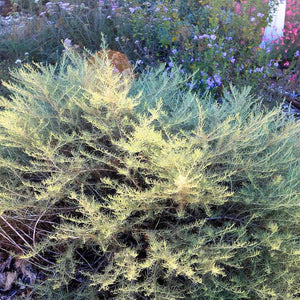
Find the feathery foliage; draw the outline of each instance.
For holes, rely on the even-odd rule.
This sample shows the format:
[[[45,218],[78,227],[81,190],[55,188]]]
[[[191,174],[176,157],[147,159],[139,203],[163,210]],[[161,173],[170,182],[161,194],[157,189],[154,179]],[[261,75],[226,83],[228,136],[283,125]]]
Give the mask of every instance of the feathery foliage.
[[[95,68],[84,59],[68,51],[58,66],[26,65],[13,73],[14,83],[5,83],[13,95],[11,100],[1,98],[0,125],[0,138],[1,248],[33,261],[44,271],[48,278],[36,288],[41,297],[66,299],[172,299],[290,299],[299,296],[299,237],[300,147],[299,124],[287,122],[278,108],[266,113],[259,101],[252,98],[249,87],[238,91],[234,88],[225,97],[222,105],[213,102],[209,97],[197,100],[189,90],[176,97],[176,83],[186,80],[179,74],[170,78],[161,71],[139,78],[132,86],[132,81],[115,73],[107,60],[98,60]]]

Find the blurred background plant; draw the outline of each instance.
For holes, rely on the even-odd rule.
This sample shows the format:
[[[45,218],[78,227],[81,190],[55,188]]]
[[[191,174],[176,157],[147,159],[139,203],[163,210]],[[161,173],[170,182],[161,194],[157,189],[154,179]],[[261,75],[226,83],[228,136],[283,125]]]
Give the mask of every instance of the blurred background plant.
[[[19,26],[13,26],[11,30],[3,36],[0,42],[0,57],[8,60],[12,63],[25,60],[25,53],[29,53],[26,59],[44,63],[53,63],[58,61],[63,50],[62,40],[69,39],[81,49],[86,48],[93,52],[99,49],[101,41],[101,32],[105,35],[109,48],[125,53],[136,67],[137,73],[165,62],[168,71],[175,63],[182,66],[182,72],[189,73],[197,71],[193,85],[195,92],[202,94],[208,89],[216,94],[216,98],[220,98],[223,88],[228,88],[230,82],[240,85],[248,84],[254,87],[256,91],[264,92],[262,88],[269,85],[268,80],[270,74],[274,73],[276,59],[270,56],[268,50],[260,49],[259,46],[263,32],[260,30],[266,26],[268,18],[276,5],[276,0],[270,2],[258,0],[251,1],[233,2],[228,0],[198,1],[169,0],[159,1],[141,1],[137,0],[123,1],[108,0],[64,1],[21,1],[16,0],[13,4],[31,15]]]
[[[294,60],[295,53],[300,50],[300,34],[299,36],[300,30],[300,2],[296,0],[288,0],[286,6],[286,14],[285,27],[283,30],[283,36],[278,39],[279,40],[274,41],[273,51],[279,55],[281,54],[282,59],[290,61]]]

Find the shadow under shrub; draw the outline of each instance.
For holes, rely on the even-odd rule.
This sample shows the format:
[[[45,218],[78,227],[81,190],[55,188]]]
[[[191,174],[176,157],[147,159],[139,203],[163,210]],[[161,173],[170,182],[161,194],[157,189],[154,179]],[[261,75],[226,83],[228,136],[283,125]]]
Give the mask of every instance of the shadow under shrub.
[[[1,219],[11,220],[23,218],[27,229],[17,224],[12,232],[1,229],[0,247],[33,261],[44,270],[47,279],[35,286],[37,297],[68,298],[69,292],[77,292],[77,299],[197,299],[293,299],[299,291],[299,156],[299,123],[287,122],[278,108],[266,113],[260,102],[252,98],[249,87],[239,90],[233,88],[221,105],[207,98],[198,100],[188,91],[183,91],[181,98],[175,98],[177,111],[168,111],[170,101],[168,91],[172,86],[167,75],[157,72],[145,81],[142,76],[132,87],[132,81],[115,73],[107,61],[97,61],[98,67],[89,66],[84,59],[67,52],[59,66],[25,66],[12,74],[15,83],[6,84],[13,94],[12,102],[2,97],[0,116],[0,167]],[[183,131],[173,116],[180,110],[187,115],[191,114],[198,119]],[[18,247],[6,244],[17,237],[20,242]],[[161,81],[162,91],[150,90],[157,87],[155,80]],[[175,81],[184,81],[185,77],[173,76]],[[143,96],[143,89],[149,97]]]

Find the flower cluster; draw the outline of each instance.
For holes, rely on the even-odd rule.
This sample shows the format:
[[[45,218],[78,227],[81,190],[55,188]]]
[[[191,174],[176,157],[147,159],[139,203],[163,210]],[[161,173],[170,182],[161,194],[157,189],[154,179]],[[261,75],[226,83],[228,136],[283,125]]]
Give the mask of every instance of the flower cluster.
[[[286,14],[285,28],[283,30],[283,36],[276,41],[276,49],[281,50],[284,54],[285,59],[291,58],[300,46],[300,2],[296,0],[287,1]]]
[[[56,14],[58,9],[59,9],[65,12],[70,15],[74,10],[74,9],[79,8],[83,9],[87,9],[89,8],[85,6],[84,3],[80,4],[81,5],[76,4],[72,4],[68,2],[58,1],[60,2],[47,2],[45,5],[45,10],[40,13],[39,16],[43,16],[47,14],[48,15],[52,15]]]
[[[49,26],[56,27],[50,32],[59,32],[60,36],[53,36],[52,40],[58,52],[57,41],[70,40],[81,48],[85,47],[92,51],[96,51],[100,44],[101,31],[105,36],[109,48],[125,53],[139,72],[165,62],[167,70],[171,70],[175,64],[180,66],[182,73],[196,72],[195,78],[196,82],[192,87],[201,93],[208,89],[219,94],[232,82],[236,85],[251,85],[255,87],[260,83],[260,78],[266,77],[271,68],[275,68],[279,60],[270,61],[267,51],[258,47],[261,41],[262,28],[266,25],[270,10],[269,3],[265,1],[257,0],[230,1],[226,0],[156,1],[124,0],[103,0],[95,1],[94,6],[87,7],[83,4],[78,5],[72,0],[68,2],[62,1],[46,3],[44,14]],[[57,51],[52,57],[58,57]],[[67,42],[64,47],[69,47]],[[64,51],[61,45],[60,51]]]

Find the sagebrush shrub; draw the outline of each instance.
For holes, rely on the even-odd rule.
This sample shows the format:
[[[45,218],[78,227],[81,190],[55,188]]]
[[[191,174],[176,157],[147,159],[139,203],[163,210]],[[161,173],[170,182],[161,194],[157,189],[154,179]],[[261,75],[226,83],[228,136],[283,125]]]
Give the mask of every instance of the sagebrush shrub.
[[[0,125],[0,160],[1,220],[14,225],[13,229],[1,227],[1,247],[33,261],[47,274],[45,281],[36,286],[36,293],[49,299],[72,295],[74,299],[288,299],[299,296],[299,184],[300,167],[299,123],[287,122],[279,109],[266,112],[260,102],[251,96],[249,87],[239,90],[232,88],[221,104],[214,103],[209,97],[197,100],[191,92],[183,89],[182,97],[176,97],[171,88],[186,79],[179,73],[170,78],[163,70],[139,79],[132,87],[131,81],[114,72],[107,59],[99,62],[99,69],[93,68],[83,59],[67,51],[60,66],[26,66],[13,73],[15,83],[5,84],[13,93],[12,100],[1,98]],[[186,112],[198,120],[187,125],[181,118]],[[172,110],[170,98],[175,100],[177,110]],[[181,109],[179,121],[176,125],[176,115]],[[18,246],[11,243],[18,236]]]

